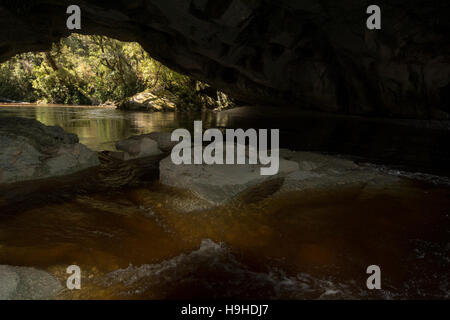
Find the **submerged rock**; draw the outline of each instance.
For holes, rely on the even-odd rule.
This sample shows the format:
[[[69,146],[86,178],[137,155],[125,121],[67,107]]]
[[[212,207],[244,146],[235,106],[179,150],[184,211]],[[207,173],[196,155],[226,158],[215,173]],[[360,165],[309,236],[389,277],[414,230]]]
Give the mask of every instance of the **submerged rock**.
[[[115,270],[105,275],[98,283],[106,288],[113,287],[121,287],[119,298],[133,297],[137,292],[151,299],[202,299],[206,298],[225,299],[354,299],[360,295],[361,290],[355,282],[343,282],[335,280],[316,278],[309,274],[304,272],[291,276],[287,275],[285,271],[278,268],[272,268],[256,271],[236,257],[230,247],[224,243],[219,243],[209,239],[202,239],[199,248],[187,253],[183,253],[169,259],[156,264],[145,264],[138,266],[130,264],[127,268]]]
[[[35,120],[15,117],[0,118],[0,147],[1,151],[0,158],[0,183],[9,183],[26,180],[30,180],[70,174],[93,166],[99,165],[97,154],[78,142],[78,138],[75,134],[67,133],[60,127],[56,126],[47,126]]]
[[[140,158],[157,155],[161,154],[163,152],[159,149],[158,142],[153,140],[148,134],[133,136],[124,140],[120,141],[116,143],[116,148],[123,152],[114,153],[113,156],[121,160],[127,160]]]
[[[350,160],[338,157],[309,152],[292,151],[285,149],[280,149],[280,157],[294,161],[298,163],[299,169],[286,176],[283,185],[280,189],[277,194],[290,191],[298,191],[310,189],[323,189],[334,188],[342,186],[376,184],[381,186],[395,182],[397,182],[399,178],[391,175],[383,174],[376,170],[366,167],[362,167]]]
[[[59,281],[52,275],[44,271],[33,268],[12,266],[4,265],[0,265],[0,300],[30,300],[52,299],[63,288]]]
[[[167,132],[153,132],[145,135],[159,143],[158,144],[159,149],[163,151],[164,152],[170,152],[174,146],[179,142],[177,141],[171,141],[171,133]]]

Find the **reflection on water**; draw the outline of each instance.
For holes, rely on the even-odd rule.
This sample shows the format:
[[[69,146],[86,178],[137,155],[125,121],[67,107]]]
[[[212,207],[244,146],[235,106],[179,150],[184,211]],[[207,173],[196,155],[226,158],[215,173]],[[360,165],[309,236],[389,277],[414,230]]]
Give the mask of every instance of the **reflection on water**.
[[[62,127],[68,132],[77,134],[81,143],[85,144],[90,148],[97,151],[106,150],[115,150],[115,142],[122,140],[132,135],[141,134],[157,131],[170,132],[177,128],[186,128],[192,130],[194,120],[202,120],[205,128],[212,127],[226,127],[228,117],[211,112],[182,114],[173,112],[157,112],[153,113],[143,112],[129,112],[120,110],[110,107],[82,107],[78,106],[74,107],[62,106],[33,106],[21,105],[23,106],[0,105],[0,117],[5,116],[15,116],[35,119],[47,125],[57,125]]]

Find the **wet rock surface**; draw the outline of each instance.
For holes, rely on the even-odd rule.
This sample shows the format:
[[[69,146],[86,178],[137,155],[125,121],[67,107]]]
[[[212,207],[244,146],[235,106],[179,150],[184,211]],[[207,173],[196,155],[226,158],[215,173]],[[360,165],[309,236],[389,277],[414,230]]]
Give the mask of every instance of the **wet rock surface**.
[[[121,160],[127,160],[146,157],[151,156],[158,155],[162,153],[158,146],[158,142],[152,139],[148,135],[144,134],[145,135],[137,135],[116,143],[116,148],[124,153],[114,153],[115,157]]]
[[[371,168],[360,166],[350,160],[337,157],[308,152],[297,152],[285,149],[280,150],[280,156],[298,163],[299,169],[286,176],[283,184],[278,193],[279,194],[290,191],[294,191],[326,189],[330,189],[342,187],[375,185],[379,187],[399,182],[399,178],[391,175],[385,174]]]
[[[171,133],[167,132],[152,132],[148,134],[145,135],[147,136],[158,143],[158,146],[161,151],[166,152],[170,152],[174,146],[179,142],[177,141],[172,141],[171,138]]]
[[[271,176],[260,176],[260,165],[244,164],[215,165],[199,164],[186,164],[174,165],[170,156],[160,161],[160,182],[165,185],[184,190],[193,193],[200,201],[192,202],[187,206],[177,206],[176,200],[172,205],[178,210],[189,212],[232,202],[253,203],[270,196],[277,196],[294,191],[328,190],[343,187],[355,187],[362,188],[368,186],[380,188],[400,182],[399,178],[369,167],[357,165],[353,160],[310,152],[299,152],[286,149],[280,149],[280,169],[277,175]]]
[[[4,265],[0,265],[0,300],[38,300],[54,298],[58,292],[62,290],[62,286],[58,280],[50,274],[44,271],[33,268],[12,266]]]
[[[152,156],[157,156],[171,151],[174,146],[179,142],[177,141],[171,141],[171,133],[167,132],[151,132],[151,133],[132,136],[116,143],[116,148],[119,152],[108,152],[114,158],[124,161]]]
[[[378,1],[382,14],[382,30],[369,30],[365,27],[367,3],[355,0],[341,2],[306,0],[257,1],[237,0],[217,1],[213,0],[108,2],[97,0],[79,1],[83,16],[83,33],[102,34],[123,40],[140,42],[150,55],[170,67],[204,81],[240,101],[284,106],[288,105],[337,113],[387,117],[402,117],[448,119],[450,97],[449,93],[450,52],[448,6],[447,1]],[[65,11],[70,2],[66,1],[52,2],[36,0],[31,2],[9,1],[0,4],[0,60],[4,60],[19,52],[48,49],[52,42],[68,34]]]
[[[31,180],[70,174],[99,164],[97,154],[78,142],[78,138],[75,134],[66,133],[62,128],[55,126],[46,126],[35,120],[13,117],[0,118],[0,183],[9,183],[26,180]]]
[[[243,192],[251,188],[270,181],[278,179],[298,169],[297,163],[280,158],[279,167],[279,172],[275,175],[261,175],[260,169],[265,166],[258,164],[249,164],[248,160],[243,164],[216,164],[212,165],[204,164],[174,164],[170,156],[160,161],[160,182],[165,185],[188,190],[192,192],[197,196],[213,205],[218,205],[223,204],[231,200]]]

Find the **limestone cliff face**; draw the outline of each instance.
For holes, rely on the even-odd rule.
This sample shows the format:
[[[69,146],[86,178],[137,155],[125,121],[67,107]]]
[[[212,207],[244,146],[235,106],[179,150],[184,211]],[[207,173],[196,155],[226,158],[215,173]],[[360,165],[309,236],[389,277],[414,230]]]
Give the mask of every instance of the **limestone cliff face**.
[[[125,0],[121,1],[87,0],[77,2],[82,10],[82,34],[102,34],[129,41],[139,41],[150,54],[170,67],[204,81],[242,101],[260,104],[293,105],[304,108],[341,113],[372,115],[386,117],[447,118],[450,110],[450,79],[449,1],[410,0],[378,0],[382,15],[382,30],[372,31],[366,29],[366,9],[370,2],[356,0],[219,0]],[[31,0],[27,1],[1,0],[0,5],[0,60],[4,60],[18,52],[47,49],[51,42],[69,34],[66,28],[66,8],[72,1]]]

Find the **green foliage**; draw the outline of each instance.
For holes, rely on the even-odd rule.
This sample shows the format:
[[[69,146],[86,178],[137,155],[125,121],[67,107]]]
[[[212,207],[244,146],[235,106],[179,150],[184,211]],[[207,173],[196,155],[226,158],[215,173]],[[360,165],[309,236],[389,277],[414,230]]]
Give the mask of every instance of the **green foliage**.
[[[32,86],[32,80],[34,79],[33,70],[35,64],[40,64],[39,57],[31,53],[19,55],[0,65],[0,97],[7,98],[11,100],[24,101],[35,101],[37,97]]]
[[[145,89],[146,81],[141,64],[148,64],[149,56],[143,56],[143,50],[135,43],[126,43],[100,36],[91,36],[73,35],[55,44],[50,52],[42,54],[44,58],[42,63],[35,67],[33,87],[41,99],[51,103],[84,104],[97,104],[109,101],[119,101]],[[135,56],[141,54],[141,60]]]
[[[175,105],[182,109],[197,109],[205,106],[205,101],[198,93],[198,83],[187,76],[176,73],[150,57],[139,44],[123,42],[102,36],[87,36],[74,34],[55,43],[49,52],[39,53],[29,53],[16,56],[4,64],[0,64],[0,97],[22,101],[38,101],[46,103],[77,104],[89,104],[118,103],[144,90],[149,90],[158,95],[169,93],[176,97]]]

